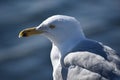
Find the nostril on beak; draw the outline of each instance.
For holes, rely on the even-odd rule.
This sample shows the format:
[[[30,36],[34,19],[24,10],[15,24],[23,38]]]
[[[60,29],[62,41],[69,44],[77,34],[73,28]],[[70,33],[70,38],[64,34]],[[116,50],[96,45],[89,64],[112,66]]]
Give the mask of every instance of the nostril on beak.
[[[27,35],[27,33],[23,33],[23,35],[21,36],[26,37]]]

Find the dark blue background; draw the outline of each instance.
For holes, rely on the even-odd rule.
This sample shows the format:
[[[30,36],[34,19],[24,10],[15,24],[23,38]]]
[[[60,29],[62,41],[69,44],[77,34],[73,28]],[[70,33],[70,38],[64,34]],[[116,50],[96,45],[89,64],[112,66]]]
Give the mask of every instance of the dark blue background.
[[[80,22],[85,34],[88,38],[94,39],[108,45],[119,52],[120,48],[120,0],[0,0],[0,80],[52,80],[52,67],[49,56],[50,56],[51,44],[49,40],[41,36],[35,36],[27,38],[23,38],[19,39],[18,36],[19,33],[22,29],[30,27],[37,26],[44,20],[48,17],[57,14],[62,14],[72,16],[77,18]]]

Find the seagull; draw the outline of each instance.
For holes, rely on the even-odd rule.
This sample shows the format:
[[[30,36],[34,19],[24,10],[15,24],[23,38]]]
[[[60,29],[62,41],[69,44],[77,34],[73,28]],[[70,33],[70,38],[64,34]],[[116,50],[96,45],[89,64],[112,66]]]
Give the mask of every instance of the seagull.
[[[50,55],[51,61],[53,68],[53,80],[120,80],[120,53],[119,55],[116,51],[109,47],[105,45],[100,42],[86,38],[84,34],[79,21],[73,17],[64,15],[54,15],[48,18],[39,25],[40,26],[25,29],[23,30],[19,33],[19,37],[28,37],[30,36],[39,34],[44,36],[48,38],[52,43],[52,49]]]

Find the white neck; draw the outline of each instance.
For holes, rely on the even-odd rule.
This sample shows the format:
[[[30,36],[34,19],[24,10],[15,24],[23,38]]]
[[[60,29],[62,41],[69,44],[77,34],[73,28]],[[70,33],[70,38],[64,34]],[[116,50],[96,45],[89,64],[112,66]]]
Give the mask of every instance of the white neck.
[[[52,45],[51,58],[52,63],[53,67],[53,74],[54,80],[56,79],[57,80],[59,80],[54,77],[56,76],[54,75],[58,76],[56,75],[61,75],[62,77],[61,72],[63,65],[64,67],[63,59],[64,61],[64,56],[69,52],[80,42],[85,39],[85,37],[81,35],[77,34],[76,35],[66,36],[67,39],[65,39],[65,37],[62,39],[56,40],[58,39],[54,40],[50,40],[52,41]],[[59,70],[59,74],[57,74],[58,72]]]
[[[57,65],[61,64],[63,67],[64,65],[63,61],[65,56],[66,54],[67,56],[67,53],[71,52],[72,49],[79,43],[86,38],[84,37],[82,37],[82,38],[78,36],[73,36],[75,37],[71,37],[71,38],[66,40],[63,42],[59,42],[59,44],[57,44],[53,42],[53,45],[51,53],[51,59],[53,67],[54,68],[55,68],[54,64],[55,65],[59,64]],[[62,60],[62,61],[61,62],[61,60]]]
[[[61,54],[61,56],[67,55],[65,54],[69,52],[73,49],[71,48],[73,48],[80,42],[85,39],[85,37],[75,36],[69,38],[68,39],[63,41],[64,42],[60,42],[57,44],[53,42],[53,45],[54,43],[59,50]]]

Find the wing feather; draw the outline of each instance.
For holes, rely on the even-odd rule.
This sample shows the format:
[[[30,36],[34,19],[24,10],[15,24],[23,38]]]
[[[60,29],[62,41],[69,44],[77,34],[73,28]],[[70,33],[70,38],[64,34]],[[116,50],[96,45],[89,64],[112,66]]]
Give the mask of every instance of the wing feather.
[[[74,78],[77,78],[73,80],[79,80],[77,79],[84,80],[108,80],[106,79],[111,80],[118,80],[118,77],[120,80],[120,69],[119,71],[120,64],[119,66],[117,65],[118,61],[116,61],[116,56],[114,61],[114,56],[112,59],[112,61],[111,61],[104,59],[105,58],[97,54],[91,52],[83,51],[79,51],[77,52],[73,52],[68,54],[64,59],[64,63],[65,65],[68,69],[68,78],[71,75],[75,74],[76,77]],[[78,74],[76,76],[76,73],[80,73]],[[83,75],[85,79],[81,79],[83,78]],[[90,79],[87,79],[88,78]]]

